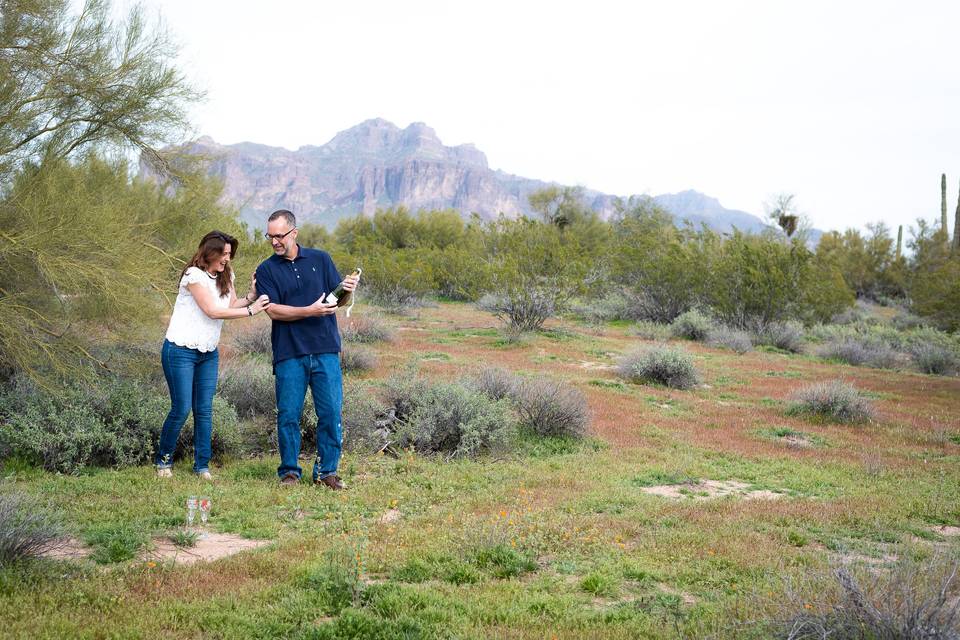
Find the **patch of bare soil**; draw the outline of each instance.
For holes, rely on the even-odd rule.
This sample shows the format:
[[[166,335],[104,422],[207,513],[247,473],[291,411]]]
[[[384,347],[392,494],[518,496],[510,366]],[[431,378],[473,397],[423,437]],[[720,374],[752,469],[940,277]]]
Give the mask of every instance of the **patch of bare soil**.
[[[790,435],[779,438],[779,442],[789,447],[800,448],[810,448],[814,446],[812,442],[803,436],[795,435]]]
[[[748,490],[749,484],[736,481],[699,480],[694,482],[646,487],[640,489],[646,493],[676,500],[687,499],[708,499],[729,496],[747,499],[779,499],[784,495],[767,490]]]
[[[40,554],[44,557],[57,560],[77,560],[84,559],[90,556],[93,552],[92,548],[73,538],[68,538],[59,541],[55,547]]]
[[[203,532],[193,547],[187,548],[175,546],[169,539],[155,539],[154,548],[142,555],[141,559],[162,562],[171,560],[176,564],[193,564],[201,561],[208,562],[231,556],[242,551],[258,548],[271,543],[271,540],[255,540],[243,538],[235,535],[210,532]]]
[[[396,521],[400,519],[402,514],[399,510],[395,509],[390,509],[383,513],[378,520],[379,524],[387,524]]]
[[[960,526],[943,525],[939,526],[932,527],[932,531],[942,536],[947,537],[951,537],[960,536]]]
[[[582,361],[579,363],[579,367],[588,370],[612,370],[616,368],[616,366],[612,364],[590,361]]]

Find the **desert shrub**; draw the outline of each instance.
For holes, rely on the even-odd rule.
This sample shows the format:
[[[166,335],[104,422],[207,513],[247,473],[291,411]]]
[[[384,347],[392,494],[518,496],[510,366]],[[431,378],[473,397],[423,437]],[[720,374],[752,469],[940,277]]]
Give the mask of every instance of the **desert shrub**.
[[[672,334],[670,325],[667,325],[651,321],[641,320],[631,327],[628,334],[648,340],[665,341],[670,338]]]
[[[732,350],[739,354],[742,354],[752,350],[753,346],[751,335],[746,332],[728,327],[722,326],[712,329],[708,334],[707,341],[710,345],[727,348]]]
[[[639,383],[652,382],[679,389],[690,389],[699,383],[699,376],[693,364],[692,358],[688,354],[681,350],[669,347],[659,347],[640,351],[625,356],[618,365],[618,374],[629,381]]]
[[[861,365],[876,368],[894,368],[897,363],[897,353],[883,342],[872,340],[860,340],[849,338],[842,341],[832,342],[819,350],[819,356],[853,365]]]
[[[156,440],[170,403],[162,394],[135,381],[121,380],[108,376],[98,380],[97,387],[73,385],[63,387],[55,394],[21,378],[0,395],[0,416],[6,427],[0,430],[0,457],[21,456],[51,471],[75,473],[85,466],[123,466],[140,464],[151,460]]]
[[[453,457],[472,456],[485,452],[495,451],[504,448],[513,434],[515,421],[511,414],[509,404],[505,401],[495,401],[480,393],[456,383],[441,383],[428,388],[413,412],[404,420],[398,432],[401,446],[414,446],[419,452],[444,453]]]
[[[585,299],[572,304],[572,311],[578,316],[589,322],[600,323],[618,320],[629,320],[636,317],[635,301],[620,291],[609,291],[602,297]]]
[[[908,311],[902,311],[894,315],[891,321],[891,325],[898,330],[903,331],[922,328],[928,325],[927,324],[924,319]]]
[[[956,562],[937,555],[927,562],[900,562],[890,571],[857,574],[847,566],[836,567],[832,572],[832,584],[813,584],[808,589],[816,595],[793,595],[791,603],[793,610],[777,623],[777,637],[789,640],[820,640],[826,638],[849,640],[955,640],[960,637],[960,600],[950,594],[956,589],[956,577],[960,568]]]
[[[481,310],[491,313],[506,324],[511,331],[518,332],[536,331],[542,327],[545,321],[556,313],[556,296],[546,288],[533,287],[517,290],[511,295],[486,294],[478,301],[477,305]]]
[[[868,323],[868,319],[869,315],[862,306],[856,305],[843,310],[830,318],[830,323],[838,325],[849,325],[859,323]]]
[[[389,310],[401,310],[408,307],[419,306],[425,297],[436,292],[435,274],[431,262],[423,260],[422,250],[410,247],[391,250],[372,250],[366,257],[361,284],[355,294],[355,299],[359,300],[366,296],[374,303]]]
[[[343,340],[352,343],[392,342],[395,338],[392,328],[382,320],[375,317],[354,317],[340,323],[340,332]]]
[[[242,327],[234,336],[232,341],[237,351],[243,354],[252,355],[254,354],[268,356],[272,356],[271,329],[271,323],[268,321],[263,321],[255,320],[250,327]]]
[[[512,399],[520,383],[519,378],[514,374],[506,370],[494,367],[484,367],[471,377],[469,383],[471,387],[494,400]]]
[[[870,402],[852,385],[839,380],[811,384],[799,390],[791,397],[792,403],[788,409],[788,414],[813,417],[843,423],[861,423],[875,418],[875,412]]]
[[[60,519],[47,507],[35,499],[17,491],[0,493],[0,566],[7,565],[23,558],[38,556],[43,553],[57,548],[64,533]]]
[[[358,345],[344,345],[341,352],[341,368],[344,373],[360,373],[372,370],[377,367],[377,357],[375,352],[368,348]]]
[[[239,456],[243,451],[244,437],[241,430],[237,414],[232,405],[220,395],[215,395],[213,399],[213,407],[211,445],[211,456],[214,461],[221,462],[226,458]],[[188,418],[179,435],[175,452],[174,459],[191,458],[193,453],[193,423],[192,418]],[[156,437],[158,440],[162,424],[157,427]]]
[[[934,344],[921,343],[912,347],[910,353],[915,364],[920,372],[936,375],[951,375],[959,369],[957,354],[949,348]]]
[[[384,385],[382,396],[388,407],[393,413],[396,419],[400,421],[407,420],[417,407],[421,404],[430,385],[426,380],[418,375],[415,367],[408,365],[388,379]]]
[[[682,314],[675,319],[671,325],[671,330],[674,336],[696,341],[704,341],[708,338],[710,331],[714,328],[714,324],[713,320],[699,310],[693,309]]]
[[[513,399],[522,427],[540,436],[583,438],[589,425],[589,413],[585,396],[580,390],[564,383],[547,379],[522,379],[513,389]]]
[[[262,456],[274,454],[278,451],[278,436],[275,422],[245,420],[238,423],[241,453],[246,456]]]
[[[275,421],[275,380],[270,362],[256,357],[237,357],[227,362],[221,367],[218,382],[218,394],[231,403],[240,418],[252,420],[259,423],[271,422]]]
[[[709,232],[700,234],[689,229],[678,229],[669,213],[655,205],[650,199],[641,198],[614,205],[619,209],[611,224],[614,237],[609,255],[611,278],[629,288],[633,297],[632,310],[633,318],[668,323],[701,301],[709,274],[717,236]]]
[[[343,446],[346,450],[360,452],[378,451],[390,440],[390,428],[393,424],[394,419],[388,408],[376,398],[370,385],[362,383],[345,384],[342,417]]]
[[[754,344],[770,346],[793,353],[802,353],[803,347],[804,332],[802,323],[794,321],[770,323],[752,335]]]

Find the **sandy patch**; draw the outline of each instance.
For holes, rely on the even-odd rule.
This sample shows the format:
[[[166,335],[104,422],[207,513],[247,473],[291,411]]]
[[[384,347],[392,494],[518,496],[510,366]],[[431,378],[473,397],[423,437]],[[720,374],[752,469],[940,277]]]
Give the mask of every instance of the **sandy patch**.
[[[960,536],[960,526],[943,525],[941,526],[934,526],[931,530],[940,535],[946,537],[951,537]]]
[[[245,550],[258,548],[271,543],[271,540],[255,540],[243,538],[235,535],[210,532],[203,532],[194,547],[187,548],[177,547],[168,539],[155,539],[154,548],[142,555],[141,560],[167,561],[172,559],[175,564],[192,564],[202,561],[207,562],[230,556]]]
[[[68,538],[59,542],[56,547],[42,553],[42,557],[58,560],[76,560],[88,558],[93,552],[92,548],[73,538]]]
[[[588,370],[612,370],[616,368],[616,366],[611,364],[589,361],[582,361],[578,364],[580,368]]]
[[[779,438],[778,441],[787,446],[797,448],[810,448],[814,446],[813,443],[803,436],[791,435]]]
[[[400,511],[396,509],[390,509],[383,513],[378,520],[379,524],[385,524],[389,523],[394,522],[400,519],[402,515]]]
[[[756,490],[748,491],[750,484],[734,481],[699,480],[700,481],[668,485],[660,485],[642,488],[642,492],[671,499],[706,499],[731,496],[747,499],[780,499],[784,495],[767,490]]]

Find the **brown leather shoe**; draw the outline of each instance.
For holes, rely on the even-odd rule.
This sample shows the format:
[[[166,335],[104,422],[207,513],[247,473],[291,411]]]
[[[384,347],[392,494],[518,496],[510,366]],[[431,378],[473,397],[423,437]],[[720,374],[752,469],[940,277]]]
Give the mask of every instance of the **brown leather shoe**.
[[[342,490],[346,488],[344,484],[337,475],[330,475],[323,478],[319,478],[314,482],[319,485],[324,485],[328,487],[332,490]]]
[[[299,477],[293,472],[287,472],[280,480],[281,485],[295,485],[299,483]]]

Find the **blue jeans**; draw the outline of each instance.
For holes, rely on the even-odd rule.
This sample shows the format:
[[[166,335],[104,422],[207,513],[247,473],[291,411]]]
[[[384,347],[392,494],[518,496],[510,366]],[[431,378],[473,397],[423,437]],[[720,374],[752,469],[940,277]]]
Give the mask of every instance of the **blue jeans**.
[[[165,340],[161,352],[162,366],[171,397],[171,408],[163,424],[156,456],[156,465],[161,468],[171,468],[173,463],[173,456],[181,429],[192,408],[194,419],[194,471],[198,473],[208,470],[211,455],[212,411],[213,398],[217,383],[219,353],[217,349],[207,353],[181,346]]]
[[[278,474],[281,478],[292,472],[299,478],[303,472],[298,464],[301,442],[300,420],[308,385],[311,390],[317,417],[316,439],[317,449],[312,475],[314,480],[336,474],[342,447],[341,412],[342,402],[342,377],[338,353],[308,355],[283,360],[275,364],[275,385],[278,415],[277,422],[279,450],[281,459]]]

